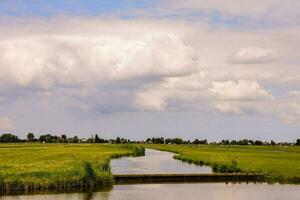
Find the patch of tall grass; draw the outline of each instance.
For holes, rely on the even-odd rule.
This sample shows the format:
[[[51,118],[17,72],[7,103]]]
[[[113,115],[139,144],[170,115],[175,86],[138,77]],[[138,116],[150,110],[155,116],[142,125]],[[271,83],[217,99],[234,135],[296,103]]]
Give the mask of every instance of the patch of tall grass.
[[[110,163],[110,159],[123,156],[136,156],[143,155],[144,148],[137,145],[118,145],[96,144],[0,144],[0,192],[5,193],[14,193],[18,192],[29,193],[46,190],[53,191],[68,191],[74,188],[90,188],[111,186],[113,183],[113,177],[111,173]]]
[[[207,165],[211,166],[214,172],[225,173],[236,173],[240,172],[264,174],[265,180],[269,182],[292,183],[300,183],[300,147],[294,146],[245,146],[213,145],[165,145],[154,144],[150,145],[144,145],[147,147],[172,152],[177,154],[173,158],[198,165]]]

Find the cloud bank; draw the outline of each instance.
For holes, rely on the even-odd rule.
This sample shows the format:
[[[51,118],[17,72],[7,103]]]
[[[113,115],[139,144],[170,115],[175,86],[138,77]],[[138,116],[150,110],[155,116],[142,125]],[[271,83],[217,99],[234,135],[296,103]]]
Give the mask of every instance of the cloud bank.
[[[206,28],[196,27],[186,23],[180,23],[174,28],[175,22],[139,21],[133,23],[120,20],[111,20],[111,22],[95,19],[82,19],[67,19],[62,23],[54,22],[46,25],[43,21],[29,23],[21,28],[13,25],[6,28],[1,34],[0,54],[1,82],[17,90],[26,90],[44,92],[45,95],[55,95],[59,92],[63,92],[62,96],[77,96],[81,98],[89,95],[89,91],[102,90],[110,84],[112,96],[120,91],[120,86],[128,86],[128,96],[134,98],[131,106],[135,106],[149,110],[166,110],[168,106],[168,101],[176,100],[180,104],[195,104],[201,99],[201,103],[212,101],[259,101],[273,98],[259,82],[268,82],[279,84],[294,76],[293,72],[294,66],[284,62],[285,56],[295,49],[289,47],[291,42],[289,38],[281,36],[286,32],[271,33],[267,32],[262,33],[238,31],[234,32],[224,30],[207,32]],[[281,54],[275,63],[275,52],[279,52]],[[77,94],[73,93],[72,88],[77,88]],[[136,85],[129,86],[135,79]],[[231,41],[230,46],[227,41]],[[278,37],[281,41],[277,42]]]
[[[29,104],[33,99],[50,104],[63,106],[65,110],[73,110],[92,113],[107,113],[130,112],[140,113],[147,112],[161,113],[178,112],[199,112],[232,115],[261,115],[272,118],[274,116],[284,122],[298,122],[300,118],[298,111],[299,101],[295,100],[296,91],[300,89],[299,66],[300,39],[299,29],[294,27],[277,30],[247,31],[238,29],[212,28],[206,24],[176,20],[161,20],[137,19],[133,21],[116,19],[105,19],[94,17],[65,17],[48,20],[29,20],[25,22],[15,23],[1,27],[0,38],[0,105],[9,107],[22,100],[28,100]],[[9,129],[13,127],[8,120],[2,119],[1,124],[2,129]]]

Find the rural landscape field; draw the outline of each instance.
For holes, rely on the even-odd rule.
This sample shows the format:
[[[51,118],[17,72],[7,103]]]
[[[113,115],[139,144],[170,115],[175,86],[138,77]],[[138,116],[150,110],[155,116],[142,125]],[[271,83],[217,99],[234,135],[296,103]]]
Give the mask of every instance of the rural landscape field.
[[[175,145],[150,145],[149,147],[161,150],[173,152],[177,154],[173,158],[199,165],[208,165],[212,166],[215,172],[228,173],[238,172],[257,173],[264,174],[267,181],[272,182],[295,183],[300,183],[300,147],[278,146],[231,146],[209,145],[185,145],[181,146]]]
[[[63,144],[23,143],[7,144],[0,144],[0,154],[2,155],[0,159],[0,190],[3,192],[24,192],[28,193],[46,190],[66,191],[78,188],[98,187],[108,187],[113,185],[113,174],[111,173],[110,160],[114,158],[125,156],[144,156],[144,147],[176,153],[173,158],[193,164],[210,166],[215,173],[246,173],[261,174],[265,176],[264,181],[268,182],[293,183],[300,183],[300,147],[294,146],[240,146],[210,145],[142,144]]]
[[[73,188],[81,188],[93,186],[111,186],[113,182],[113,178],[110,169],[109,163],[110,159],[122,156],[134,156],[143,155],[143,148],[138,146],[122,145],[70,144],[25,144],[0,144],[0,191],[5,192],[28,192],[50,190],[50,189],[67,191]]]
[[[299,200],[300,194],[300,0],[80,0],[0,0],[0,200],[200,200]]]

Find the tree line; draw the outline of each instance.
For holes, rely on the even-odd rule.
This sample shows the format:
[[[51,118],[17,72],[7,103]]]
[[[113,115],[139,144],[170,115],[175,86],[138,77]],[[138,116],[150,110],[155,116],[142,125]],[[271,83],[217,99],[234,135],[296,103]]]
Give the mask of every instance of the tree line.
[[[124,138],[117,137],[116,139],[111,139],[107,140],[100,137],[96,134],[88,138],[80,138],[77,136],[72,137],[68,137],[64,134],[59,136],[58,135],[44,134],[37,137],[32,133],[28,133],[26,139],[21,139],[17,136],[13,134],[9,133],[5,133],[0,136],[0,143],[9,143],[26,142],[30,142],[51,143],[117,143],[121,144],[130,143],[137,143],[140,141],[132,141],[128,139]]]
[[[11,133],[5,133],[0,136],[0,143],[7,143],[28,142],[51,143],[105,143],[120,144],[135,143],[158,144],[188,144],[201,145],[199,144],[205,145],[209,144],[220,145],[262,145],[266,146],[279,145],[295,145],[300,146],[300,139],[298,139],[293,143],[285,142],[281,142],[277,143],[272,140],[270,142],[266,141],[242,139],[243,140],[223,140],[219,142],[209,142],[205,139],[202,140],[196,139],[192,141],[176,137],[177,138],[170,138],[158,137],[148,138],[144,141],[145,140],[132,140],[124,138],[118,137],[114,139],[105,139],[101,138],[98,134],[93,135],[88,138],[80,138],[77,136],[72,137],[68,137],[64,134],[59,136],[58,135],[44,134],[37,137],[32,133],[28,133],[26,139],[21,139],[17,136]]]

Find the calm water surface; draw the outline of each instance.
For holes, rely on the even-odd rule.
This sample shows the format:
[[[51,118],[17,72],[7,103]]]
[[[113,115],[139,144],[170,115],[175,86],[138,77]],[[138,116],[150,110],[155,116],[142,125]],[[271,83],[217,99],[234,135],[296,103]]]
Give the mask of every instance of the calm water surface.
[[[156,184],[134,185],[116,185],[111,191],[105,192],[99,192],[88,194],[81,193],[67,194],[40,195],[26,196],[14,196],[0,197],[0,200],[75,200],[184,200],[197,200],[201,199],[210,200],[286,200],[299,200],[300,196],[300,185],[279,185],[257,184],[236,184],[214,183],[194,183],[192,184]]]
[[[199,166],[192,164],[188,164],[188,163],[173,159],[173,153],[155,150],[150,149],[146,149],[145,156],[139,157],[124,157],[119,159],[115,159],[111,161],[112,173],[115,174],[135,174],[167,173],[212,173],[211,167],[205,166]]]

